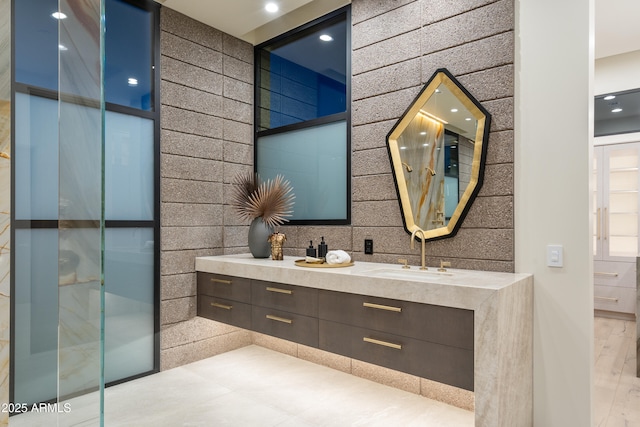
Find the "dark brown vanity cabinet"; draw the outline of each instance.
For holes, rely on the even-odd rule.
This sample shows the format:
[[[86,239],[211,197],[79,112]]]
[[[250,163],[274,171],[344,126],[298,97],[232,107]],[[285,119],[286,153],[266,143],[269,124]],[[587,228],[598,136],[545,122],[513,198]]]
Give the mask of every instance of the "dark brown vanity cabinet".
[[[319,303],[320,332],[319,343],[320,349],[350,357],[469,390],[473,390],[474,366],[473,311],[425,304],[329,291],[321,291]]]
[[[313,347],[318,347],[318,290],[316,289],[256,280],[252,280],[252,330]]]
[[[474,312],[468,310],[333,291],[198,272],[198,315],[207,318],[349,357],[469,390],[474,388]]]
[[[249,279],[214,274],[201,272],[197,272],[197,315],[203,317],[246,329],[251,329],[251,284]]]

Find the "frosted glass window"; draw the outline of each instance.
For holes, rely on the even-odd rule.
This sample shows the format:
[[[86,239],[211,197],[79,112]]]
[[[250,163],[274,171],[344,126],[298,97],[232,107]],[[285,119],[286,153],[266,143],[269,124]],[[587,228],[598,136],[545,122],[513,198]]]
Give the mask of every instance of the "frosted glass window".
[[[105,245],[105,380],[109,382],[152,370],[154,362],[154,279],[154,253],[153,228],[111,228],[106,230]]]
[[[105,172],[106,185],[105,194],[106,209],[105,214],[107,220],[152,220],[154,213],[154,133],[153,120],[111,112],[106,112],[106,135]]]
[[[102,148],[100,136],[95,134],[102,129],[102,117],[100,109],[89,107],[68,102],[60,102],[59,107],[60,120],[59,131],[59,162],[61,166],[59,170],[59,191],[60,219],[100,220],[101,216],[101,171]]]
[[[14,402],[33,403],[50,399],[56,395],[57,380],[58,312],[58,229],[38,229],[30,230],[16,229],[14,245],[15,267],[13,271],[15,278],[15,288],[13,297],[15,301],[14,317],[15,339],[12,343],[16,354],[13,360],[15,369],[14,382]]]
[[[58,218],[58,104],[56,100],[19,93],[15,93],[15,100],[15,204],[15,219],[26,219],[54,220]]]
[[[345,120],[344,121],[261,137],[257,139],[258,173],[264,179],[273,178],[279,173],[291,182],[295,196],[295,202],[292,220],[338,220],[347,218],[347,132]]]

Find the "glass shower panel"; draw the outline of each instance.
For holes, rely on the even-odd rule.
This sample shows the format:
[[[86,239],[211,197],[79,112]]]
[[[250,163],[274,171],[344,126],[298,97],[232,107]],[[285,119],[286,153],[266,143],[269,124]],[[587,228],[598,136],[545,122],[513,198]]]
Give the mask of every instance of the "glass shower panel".
[[[76,424],[103,424],[103,389],[104,293],[102,267],[104,218],[103,211],[103,173],[104,107],[102,83],[104,50],[103,45],[103,27],[104,6],[102,0],[59,0],[59,11],[63,14],[59,20],[59,45],[65,46],[66,50],[59,49],[59,188],[58,357],[58,404],[76,404],[72,397],[82,394],[82,419],[78,419],[79,409],[59,413],[59,423],[63,425]]]
[[[15,309],[14,314],[15,338],[12,344],[14,348],[14,402],[31,404],[48,400],[56,396],[57,376],[57,355],[58,287],[57,273],[58,267],[58,229],[16,229],[15,234],[15,295]],[[43,424],[56,425],[55,414],[49,414]]]
[[[153,286],[154,264],[154,228],[107,228],[105,239],[105,379],[107,383],[152,370],[154,366],[154,291]]]

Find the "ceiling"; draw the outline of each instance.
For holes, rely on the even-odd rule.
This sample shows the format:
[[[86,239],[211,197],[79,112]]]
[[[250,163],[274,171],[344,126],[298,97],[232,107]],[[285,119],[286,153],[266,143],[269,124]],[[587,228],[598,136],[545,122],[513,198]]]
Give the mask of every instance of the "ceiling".
[[[267,0],[155,0],[165,6],[175,10],[211,26],[255,45],[267,40],[351,2],[350,0],[269,0],[279,4],[280,10],[273,14],[266,12],[263,7]],[[640,0],[595,0],[595,55],[596,59],[640,49],[640,26],[637,21],[640,16]]]

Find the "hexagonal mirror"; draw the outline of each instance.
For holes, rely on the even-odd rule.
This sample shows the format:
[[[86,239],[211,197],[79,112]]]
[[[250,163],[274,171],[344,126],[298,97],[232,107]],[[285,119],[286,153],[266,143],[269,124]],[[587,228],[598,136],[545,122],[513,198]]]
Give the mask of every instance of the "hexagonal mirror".
[[[405,228],[410,234],[419,228],[423,230],[426,240],[430,240],[453,236],[459,228],[482,184],[491,116],[469,92],[445,69],[438,69],[387,136],[387,144]]]

